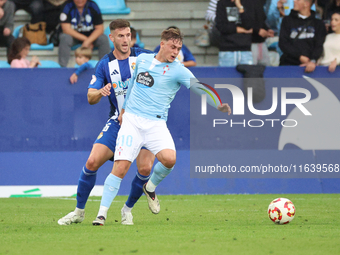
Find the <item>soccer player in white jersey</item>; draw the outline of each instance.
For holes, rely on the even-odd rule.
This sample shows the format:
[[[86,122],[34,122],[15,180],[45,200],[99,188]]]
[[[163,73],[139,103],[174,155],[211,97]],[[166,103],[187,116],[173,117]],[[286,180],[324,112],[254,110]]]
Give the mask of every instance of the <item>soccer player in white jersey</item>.
[[[179,29],[171,28],[163,31],[161,37],[160,50],[156,56],[153,54],[141,54],[137,59],[135,71],[133,77],[130,82],[126,99],[121,113],[122,117],[122,125],[118,135],[116,146],[114,165],[112,171],[107,178],[105,182],[100,208],[96,220],[92,223],[95,225],[104,225],[108,210],[119,189],[121,181],[126,174],[131,164],[137,156],[141,148],[144,146],[156,156],[159,162],[155,166],[151,177],[147,183],[143,186],[143,190],[147,197],[150,210],[156,214],[160,212],[160,206],[155,191],[156,186],[173,170],[176,160],[176,152],[174,143],[171,135],[167,127],[166,122],[170,105],[181,85],[191,89],[196,93],[200,95],[204,93],[208,90],[207,101],[209,104],[221,111],[231,113],[231,110],[228,104],[215,104],[218,97],[214,92],[197,81],[192,73],[179,62],[176,58],[182,46],[182,35]]]
[[[97,170],[107,161],[113,159],[117,135],[120,125],[118,118],[127,90],[128,80],[133,74],[137,57],[140,53],[152,53],[150,51],[139,48],[130,48],[131,35],[130,28],[130,23],[126,20],[118,19],[111,22],[110,27],[111,32],[110,37],[114,45],[114,51],[109,53],[101,59],[97,66],[88,89],[88,100],[91,105],[99,102],[102,97],[108,97],[110,104],[110,113],[109,118],[105,126],[95,142],[89,157],[85,165],[82,170],[78,183],[77,196],[77,205],[75,210],[58,220],[58,225],[69,225],[73,223],[79,223],[84,220],[85,210],[85,206],[91,191],[95,184]],[[131,209],[143,193],[143,186],[148,180],[155,157],[149,150],[142,149],[137,159],[137,166],[138,170],[136,176],[132,182],[130,196],[121,211],[122,217],[122,224],[127,225],[133,225],[133,219]]]

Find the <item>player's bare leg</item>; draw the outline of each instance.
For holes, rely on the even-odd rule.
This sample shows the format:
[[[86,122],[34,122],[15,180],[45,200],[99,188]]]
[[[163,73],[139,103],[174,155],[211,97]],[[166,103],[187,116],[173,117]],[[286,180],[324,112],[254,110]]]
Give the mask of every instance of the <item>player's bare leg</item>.
[[[174,166],[176,162],[176,151],[169,149],[165,149],[161,151],[156,155],[156,156],[159,161],[155,166],[154,169],[153,173],[151,176],[150,180],[143,186],[143,190],[145,194],[147,197],[149,208],[150,209],[152,213],[157,214],[160,212],[160,208],[159,201],[155,192],[155,190],[159,183],[172,171]]]
[[[137,168],[138,169],[135,177],[132,182],[129,196],[126,202],[121,210],[121,224],[126,225],[133,225],[133,217],[131,211],[134,205],[139,199],[143,193],[143,185],[148,181],[150,177],[150,173],[154,162],[155,156],[148,150],[142,149],[139,154],[136,160]]]
[[[114,162],[114,164],[113,169],[106,179],[104,183],[104,188],[102,197],[99,211],[97,217],[92,223],[94,225],[104,225],[107,215],[108,210],[113,200],[116,196],[120,187],[120,184],[130,167],[131,163],[130,161],[126,160],[118,160]]]

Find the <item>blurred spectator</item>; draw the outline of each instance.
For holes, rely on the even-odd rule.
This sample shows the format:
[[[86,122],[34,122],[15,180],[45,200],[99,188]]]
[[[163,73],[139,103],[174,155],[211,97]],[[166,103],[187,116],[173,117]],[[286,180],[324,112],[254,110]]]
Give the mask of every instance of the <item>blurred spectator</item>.
[[[36,67],[41,64],[40,63],[38,57],[34,56],[32,57],[31,61],[27,60],[26,58],[29,52],[31,43],[28,39],[24,37],[20,37],[20,38],[15,39],[11,45],[10,50],[8,56],[8,62],[11,66],[13,68],[23,68]]]
[[[43,0],[44,8],[44,20],[46,23],[46,31],[47,33],[51,33],[57,26],[60,22],[60,19],[59,19],[61,11],[63,10],[64,4],[65,2],[66,4],[67,0]]]
[[[137,40],[137,31],[132,27],[130,27],[131,34],[131,38],[130,47],[140,47],[138,46],[140,45],[136,44]]]
[[[68,63],[72,46],[78,44],[82,44],[83,47],[89,48],[98,47],[99,55],[100,59],[106,54],[111,51],[109,44],[108,38],[104,33],[104,28],[102,16],[98,6],[94,1],[80,0],[73,0],[66,4],[60,16],[61,25],[63,33],[59,37],[60,41],[59,46],[59,63],[62,67],[66,67]]]
[[[256,8],[255,13],[255,19],[253,29],[252,40],[251,51],[252,49],[253,63],[255,65],[259,64],[269,66],[270,64],[270,60],[268,48],[265,42],[267,38],[274,36],[274,31],[267,26],[266,22],[266,15],[264,9],[264,7],[266,0],[254,0],[254,7]]]
[[[219,0],[210,0],[206,13],[205,17],[206,21],[213,23],[215,22],[216,14],[217,4]]]
[[[320,60],[319,64],[324,66],[328,66],[328,70],[331,72],[335,72],[336,66],[340,64],[340,12],[337,12],[332,15],[331,19],[331,23],[330,23],[332,31],[334,32],[327,35],[325,41],[323,45],[323,55]]]
[[[326,34],[326,30],[323,22],[315,17],[315,12],[311,10],[311,6],[314,0],[295,0],[294,7],[289,16],[283,18],[279,40],[279,46],[283,53],[280,60],[280,65],[298,65],[306,67],[305,72],[312,72],[315,70],[316,62],[321,56],[323,49],[323,45]]]
[[[182,44],[182,48],[179,54],[178,55],[177,59],[186,67],[196,66],[196,60],[189,49],[184,45],[186,44]],[[158,53],[160,49],[160,45],[158,45],[154,50],[155,53]],[[166,29],[174,28],[175,29],[179,29],[175,26],[171,26]]]
[[[79,66],[75,72],[71,75],[70,80],[71,84],[72,84],[76,83],[80,74],[81,73],[86,70],[93,67],[92,66],[90,63],[87,62],[92,58],[92,51],[90,48],[80,47],[75,50],[75,61],[78,66],[79,64]]]
[[[217,5],[216,18],[215,20],[217,29],[221,32],[221,38],[219,46],[219,66],[236,66],[239,64],[246,64],[250,65],[253,64],[253,59],[251,49],[252,37],[255,14],[255,8],[254,10],[253,0],[242,0],[242,4],[240,0],[220,0]]]
[[[330,0],[328,4],[325,6],[325,10],[323,15],[323,19],[326,25],[327,31],[329,28],[329,32],[331,32],[332,31],[330,27],[330,22],[332,18],[332,15],[337,12],[340,12],[340,0]]]
[[[207,27],[204,28],[209,30],[209,34],[210,46],[214,46],[219,47],[219,44],[221,35],[217,28],[216,27],[215,20],[216,16],[217,4],[219,0],[210,0],[208,7],[206,11],[205,19],[208,23]]]
[[[31,15],[31,19],[30,23],[33,24],[43,21],[43,13],[44,9],[42,0],[8,0],[11,1],[15,4],[15,12],[20,9],[22,9],[29,13]]]
[[[7,49],[7,54],[8,54],[10,47],[11,43],[13,42],[14,38],[12,34],[14,22],[14,11],[15,7],[13,3],[6,0],[0,0],[0,46],[2,47],[6,47]]]
[[[270,28],[274,30],[275,34],[279,34],[280,32],[281,24],[283,17],[288,16],[293,8],[294,8],[294,0],[271,0],[270,4],[267,11],[267,24],[268,24]],[[316,10],[315,6],[313,3],[312,10],[314,11]]]

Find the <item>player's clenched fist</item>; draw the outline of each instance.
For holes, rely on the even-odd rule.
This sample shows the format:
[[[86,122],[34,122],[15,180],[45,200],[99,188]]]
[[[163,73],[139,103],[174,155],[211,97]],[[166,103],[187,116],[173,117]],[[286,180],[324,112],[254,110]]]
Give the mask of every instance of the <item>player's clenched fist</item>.
[[[222,103],[224,104],[218,105],[217,109],[222,112],[228,112],[228,116],[229,115],[231,114],[231,110],[230,106],[226,103]]]
[[[102,96],[109,96],[111,94],[111,90],[110,92],[112,86],[111,83],[106,84],[102,89],[101,87],[100,91]]]

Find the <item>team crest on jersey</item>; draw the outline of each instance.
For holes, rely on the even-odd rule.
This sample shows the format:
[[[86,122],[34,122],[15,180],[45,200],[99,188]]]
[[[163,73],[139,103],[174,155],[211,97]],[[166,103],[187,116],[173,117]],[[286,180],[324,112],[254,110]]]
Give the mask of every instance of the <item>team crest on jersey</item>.
[[[119,155],[121,155],[121,153],[123,150],[123,148],[121,147],[119,147],[118,150]]]
[[[169,66],[167,65],[163,67],[163,75],[168,71],[170,70]]]
[[[148,87],[152,87],[154,84],[154,79],[150,74],[149,72],[142,72],[137,75],[137,77],[136,82],[140,84],[144,85]]]
[[[131,67],[134,71],[135,69],[136,63],[134,61],[131,65]]]
[[[103,132],[102,132],[98,135],[97,140],[98,140],[103,137]]]

